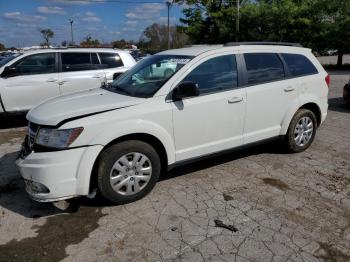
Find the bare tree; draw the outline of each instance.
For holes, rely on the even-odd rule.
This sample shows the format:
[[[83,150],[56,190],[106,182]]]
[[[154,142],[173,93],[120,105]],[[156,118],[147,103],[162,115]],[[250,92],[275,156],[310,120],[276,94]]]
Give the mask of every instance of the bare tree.
[[[44,41],[43,45],[49,47],[50,45],[50,44],[49,40],[54,37],[54,32],[50,29],[41,29],[39,30],[42,35],[42,36],[44,40]]]

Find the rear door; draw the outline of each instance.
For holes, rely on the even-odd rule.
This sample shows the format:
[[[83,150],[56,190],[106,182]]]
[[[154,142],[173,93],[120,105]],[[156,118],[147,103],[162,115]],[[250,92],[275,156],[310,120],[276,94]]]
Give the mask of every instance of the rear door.
[[[59,80],[60,90],[61,94],[67,94],[90,89],[99,88],[105,80],[105,74],[99,61],[97,54],[93,52],[61,52],[61,61],[60,65],[61,69],[59,75]]]
[[[20,111],[26,111],[34,107],[47,99],[60,95],[58,81],[57,56],[53,51],[52,53],[40,53],[26,56],[9,66],[16,69],[16,75],[6,78],[1,78],[1,83],[2,89],[1,93],[3,104],[7,112]]]
[[[260,53],[246,53],[242,55],[246,70],[245,77],[247,97],[247,104],[246,117],[244,131],[244,143],[246,144],[280,135],[281,127],[286,114],[291,104],[295,102],[298,98],[297,91],[298,82],[294,79],[286,79],[287,75],[285,66],[279,54],[271,52],[262,52]]]

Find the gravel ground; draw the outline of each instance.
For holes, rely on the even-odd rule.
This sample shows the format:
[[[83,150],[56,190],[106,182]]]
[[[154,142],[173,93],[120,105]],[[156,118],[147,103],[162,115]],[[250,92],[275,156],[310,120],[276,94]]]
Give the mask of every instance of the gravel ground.
[[[69,214],[60,212],[51,205],[35,203],[28,199],[14,162],[24,135],[23,119],[1,120],[0,141],[0,261],[200,261],[350,261],[350,110],[343,105],[341,97],[342,87],[350,77],[350,72],[333,72],[328,118],[319,130],[313,145],[305,152],[297,154],[286,154],[275,144],[268,144],[178,168],[163,177],[149,196],[137,202],[122,206],[111,206],[100,200],[80,199],[78,210]],[[217,227],[214,220],[220,220],[227,228]]]

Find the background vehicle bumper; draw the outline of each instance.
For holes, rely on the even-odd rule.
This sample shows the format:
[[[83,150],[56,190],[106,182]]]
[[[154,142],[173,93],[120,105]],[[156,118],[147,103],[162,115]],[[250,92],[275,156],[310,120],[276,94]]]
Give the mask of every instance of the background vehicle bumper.
[[[42,202],[56,201],[77,196],[84,192],[88,193],[89,188],[85,188],[81,190],[80,180],[90,180],[91,173],[94,162],[92,159],[96,159],[102,147],[98,145],[92,146],[53,152],[33,153],[29,154],[26,158],[17,160],[18,167],[26,185],[26,190],[32,199]],[[84,178],[78,177],[79,170],[83,167],[84,171]],[[84,183],[85,187],[89,187],[89,183]],[[90,166],[92,167],[86,170],[86,166]],[[93,163],[87,163],[86,161],[89,161]]]

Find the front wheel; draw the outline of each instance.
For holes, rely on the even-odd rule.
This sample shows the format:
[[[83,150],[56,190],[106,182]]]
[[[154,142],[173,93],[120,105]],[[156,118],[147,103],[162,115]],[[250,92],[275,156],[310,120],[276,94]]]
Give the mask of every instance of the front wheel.
[[[158,180],[161,169],[160,159],[157,153],[153,147],[147,143],[135,140],[129,140],[113,145],[102,152],[99,160],[98,173],[98,187],[102,196],[114,203],[119,204],[126,204],[137,200],[148,194],[153,188]]]
[[[316,132],[317,125],[317,121],[315,116],[313,112],[307,109],[301,109],[296,112],[289,126],[288,131],[286,137],[286,145],[289,151],[294,152],[301,152],[305,150],[310,146],[314,139]]]

